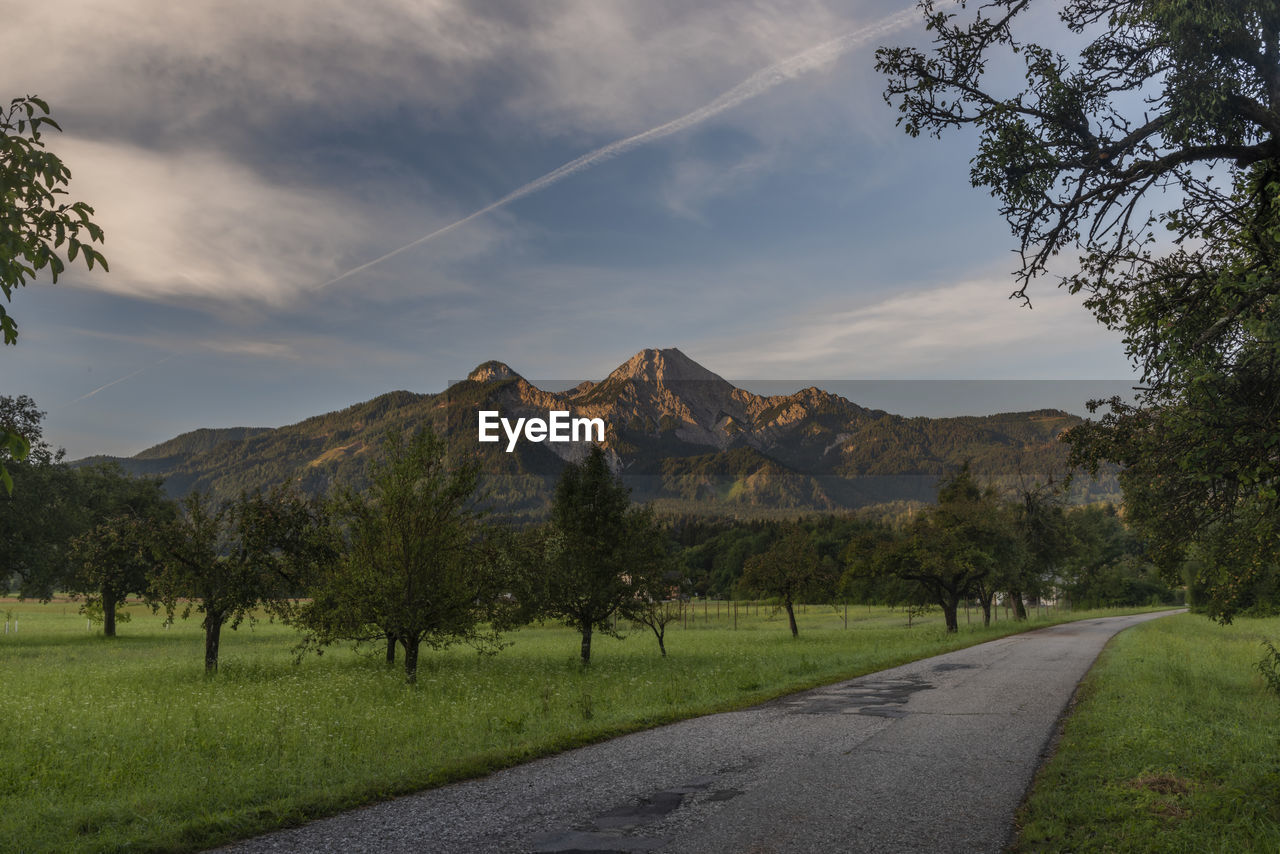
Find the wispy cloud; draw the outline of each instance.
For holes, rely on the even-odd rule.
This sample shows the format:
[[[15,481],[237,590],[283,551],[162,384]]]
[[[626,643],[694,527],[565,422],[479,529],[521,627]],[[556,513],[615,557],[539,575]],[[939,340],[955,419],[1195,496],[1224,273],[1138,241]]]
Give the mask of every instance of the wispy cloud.
[[[769,327],[749,336],[741,330],[734,341],[706,342],[707,364],[732,366],[735,375],[780,378],[799,376],[850,378],[1069,378],[1128,375],[1119,336],[1104,329],[1066,292],[1048,289],[1037,297],[1034,311],[1007,299],[1009,282],[994,276],[905,294],[846,308],[829,304],[770,319]],[[740,346],[743,339],[751,340],[751,347]],[[966,375],[956,377],[957,365]]]
[[[349,269],[323,283],[321,288],[330,286],[410,250],[443,236],[483,216],[551,186],[565,179],[645,145],[702,123],[787,82],[829,66],[844,54],[871,41],[915,23],[919,13],[912,9],[899,12],[822,43],[760,70],[706,104],[677,118],[593,150],[523,185],[484,207],[369,261]]]
[[[112,274],[77,277],[77,282],[91,288],[143,298],[178,296],[281,304],[339,262],[344,248],[366,236],[364,219],[338,196],[314,189],[272,184],[251,170],[213,151],[152,152],[126,143],[97,142],[70,136],[53,139],[56,152],[74,166],[73,195],[92,204],[108,239],[103,249],[110,263]]]

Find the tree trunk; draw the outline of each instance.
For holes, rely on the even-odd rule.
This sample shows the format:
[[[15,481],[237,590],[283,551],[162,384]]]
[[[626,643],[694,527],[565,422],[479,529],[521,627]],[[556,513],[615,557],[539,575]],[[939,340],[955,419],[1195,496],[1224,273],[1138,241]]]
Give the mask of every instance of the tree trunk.
[[[216,673],[218,668],[220,633],[225,618],[220,612],[207,612],[205,619],[205,669],[207,674]]]
[[[386,636],[387,642],[385,657],[385,661],[388,666],[394,665],[396,660],[396,651],[397,641],[396,636],[392,633],[388,632]]]
[[[582,636],[581,645],[581,661],[584,666],[589,664],[591,652],[591,643],[593,627],[589,621],[584,621],[580,628]]]
[[[1014,603],[1014,616],[1017,621],[1025,621],[1028,617],[1021,591],[1016,589],[1008,592],[1008,598]]]
[[[115,592],[108,588],[103,588],[101,592],[101,597],[103,612],[104,623],[103,624],[104,636],[112,638],[116,637],[116,610],[117,600]]]
[[[666,655],[665,645],[664,643],[665,625],[662,630],[655,632],[659,646],[661,654],[664,658]]]
[[[979,598],[983,611],[983,622],[985,627],[989,627],[991,623],[991,614],[993,595],[980,595]]]
[[[419,649],[420,643],[418,640],[410,640],[406,638],[402,640],[405,651],[405,670],[406,682],[411,685],[416,684],[417,678]]]
[[[794,613],[793,604],[789,598],[784,600],[784,604],[789,620],[789,625],[793,638],[798,637],[798,629]]]
[[[950,599],[940,602],[944,615],[947,632],[952,633],[958,632],[958,599]]]

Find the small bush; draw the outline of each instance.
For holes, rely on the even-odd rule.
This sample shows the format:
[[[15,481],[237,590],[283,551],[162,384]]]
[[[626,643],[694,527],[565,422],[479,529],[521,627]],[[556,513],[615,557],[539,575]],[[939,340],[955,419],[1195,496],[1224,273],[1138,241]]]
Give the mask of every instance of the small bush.
[[[1261,660],[1257,662],[1256,667],[1266,681],[1269,688],[1276,694],[1280,696],[1280,652],[1269,640],[1263,639],[1262,644],[1267,651]]]

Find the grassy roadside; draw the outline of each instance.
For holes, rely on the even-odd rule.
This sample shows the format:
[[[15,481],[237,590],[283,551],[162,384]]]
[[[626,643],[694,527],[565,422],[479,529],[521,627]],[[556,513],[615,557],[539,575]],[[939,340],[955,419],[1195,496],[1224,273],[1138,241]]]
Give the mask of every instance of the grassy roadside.
[[[902,613],[851,608],[848,629],[830,608],[810,608],[800,617],[801,638],[792,641],[782,617],[740,614],[736,631],[727,617],[697,619],[668,631],[669,658],[661,659],[647,630],[622,641],[600,637],[588,671],[576,664],[577,636],[562,627],[533,627],[511,635],[512,647],[488,658],[463,648],[425,654],[417,688],[405,687],[401,673],[381,666],[379,649],[364,655],[343,648],[294,664],[290,650],[296,636],[288,628],[267,624],[224,635],[221,673],[211,680],[203,675],[201,635],[194,621],[163,630],[159,618],[140,608],[112,642],[89,631],[72,606],[4,605],[20,618],[20,632],[0,637],[0,851],[192,850],[392,796],[478,774],[591,741],[677,719],[733,708],[1066,619],[1102,616],[1103,612],[1053,613],[1023,625],[1001,621],[989,629],[963,624],[959,635],[946,635],[937,616],[907,629]]]
[[[1254,665],[1263,656],[1262,638],[1280,639],[1280,618],[1238,620],[1230,627],[1217,626],[1204,617],[1187,614],[1143,623],[1115,637],[1085,680],[1055,756],[1043,767],[1019,816],[1020,833],[1015,852],[1278,852],[1280,843],[1280,698],[1267,690]]]

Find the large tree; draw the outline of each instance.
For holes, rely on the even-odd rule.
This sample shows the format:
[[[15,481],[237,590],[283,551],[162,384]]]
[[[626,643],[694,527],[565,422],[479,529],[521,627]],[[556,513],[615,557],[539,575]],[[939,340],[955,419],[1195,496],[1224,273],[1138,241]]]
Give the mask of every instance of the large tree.
[[[655,598],[670,563],[664,535],[648,509],[631,506],[629,490],[612,471],[602,450],[594,445],[585,460],[567,466],[557,484],[550,523],[546,532],[545,573],[535,594],[544,614],[576,629],[581,635],[580,655],[583,666],[590,663],[593,635],[598,632],[616,637],[616,620],[639,616],[649,600]]]
[[[423,428],[406,441],[400,434],[389,434],[384,444],[384,458],[370,466],[371,485],[365,493],[347,492],[333,503],[334,515],[342,530],[341,558],[322,576],[300,618],[310,644],[319,647],[338,640],[384,640],[403,649],[406,681],[416,683],[421,645],[437,650],[462,641],[492,650],[510,604],[504,593],[504,560],[492,546],[490,528],[475,505],[478,469],[474,462],[450,467],[445,441]]]
[[[971,181],[992,191],[1014,232],[1021,259],[1014,296],[1027,299],[1032,279],[1052,271],[1105,325],[1120,332],[1144,382],[1135,403],[1114,399],[1100,421],[1075,429],[1069,437],[1076,463],[1120,462],[1128,516],[1147,534],[1153,556],[1172,578],[1189,553],[1198,553],[1213,614],[1228,621],[1248,583],[1280,559],[1280,448],[1276,403],[1280,398],[1280,6],[1270,0],[1155,2],[1151,0],[1074,0],[1059,15],[1070,54],[1017,37],[1030,0],[993,0],[977,7],[926,3],[921,5],[934,48],[880,48],[877,67],[890,78],[885,97],[902,111],[901,123],[912,136],[972,126],[980,132]],[[1024,73],[993,79],[987,68],[1008,61],[1022,64]],[[1078,254],[1077,263],[1051,271],[1056,255]]]
[[[64,586],[67,591],[85,596],[83,610],[102,611],[104,636],[113,638],[116,633],[116,609],[130,595],[149,597],[155,562],[152,548],[157,528],[173,520],[176,506],[164,495],[161,479],[131,477],[115,463],[86,466],[73,472],[77,483],[78,535],[69,542],[67,571]]]
[[[985,622],[989,624],[994,593],[1008,588],[1011,576],[1025,561],[1011,506],[1001,501],[993,486],[978,484],[967,465],[939,485],[937,506],[921,509],[898,536],[878,543],[871,554],[850,553],[852,571],[857,574],[894,578],[917,584],[926,598],[941,607],[948,632],[958,631],[958,610],[961,600],[976,594],[983,606]]]
[[[193,493],[181,502],[181,517],[157,530],[154,546],[157,568],[152,580],[153,593],[164,606],[171,621],[177,613],[186,619],[193,611],[203,614],[206,672],[214,673],[219,665],[221,632],[225,624],[235,630],[245,619],[254,620],[260,608],[287,619],[293,614],[295,601],[309,577],[326,557],[325,524],[317,505],[284,485],[265,493],[245,494],[235,502],[215,507],[203,493]]]

